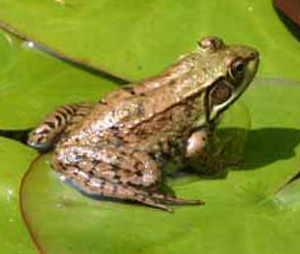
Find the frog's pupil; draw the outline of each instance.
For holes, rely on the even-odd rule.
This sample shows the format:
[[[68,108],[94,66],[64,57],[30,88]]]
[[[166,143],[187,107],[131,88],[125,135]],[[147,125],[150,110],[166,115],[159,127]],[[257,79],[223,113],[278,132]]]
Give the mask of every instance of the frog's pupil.
[[[243,72],[245,68],[245,65],[243,63],[239,63],[236,67],[236,71],[239,73]]]

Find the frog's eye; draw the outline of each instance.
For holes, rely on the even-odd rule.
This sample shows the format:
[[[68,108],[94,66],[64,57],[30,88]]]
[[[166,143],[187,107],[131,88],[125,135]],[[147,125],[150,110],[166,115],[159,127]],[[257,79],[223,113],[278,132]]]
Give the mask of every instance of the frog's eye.
[[[214,105],[219,105],[225,102],[231,97],[232,93],[232,88],[226,84],[223,80],[219,80],[213,89],[211,93],[211,98],[213,106]]]
[[[242,76],[244,73],[246,69],[246,64],[244,60],[242,59],[238,59],[232,63],[231,68],[229,73],[231,77],[231,78],[236,79]]]

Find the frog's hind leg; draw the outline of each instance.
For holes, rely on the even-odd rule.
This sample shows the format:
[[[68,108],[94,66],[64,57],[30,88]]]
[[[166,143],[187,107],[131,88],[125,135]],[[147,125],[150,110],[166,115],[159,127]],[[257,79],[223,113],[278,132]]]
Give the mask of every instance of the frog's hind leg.
[[[78,171],[78,169],[70,168],[66,176],[68,181],[77,189],[85,195],[95,198],[103,197],[114,198],[122,200],[129,200],[138,202],[150,206],[171,212],[173,212],[173,209],[166,206],[166,204],[177,205],[201,205],[205,203],[200,200],[191,200],[178,198],[159,193],[146,191],[130,186],[126,186],[119,183],[113,183],[108,181],[104,179],[101,179],[91,176],[88,172]]]
[[[68,178],[67,176],[67,181],[71,183],[78,190],[83,193],[83,194],[96,199],[103,198],[110,198],[122,200],[128,200],[135,201],[154,207],[171,212],[173,212],[173,209],[168,207],[164,204],[159,202],[151,197],[150,197],[148,193],[137,189],[133,187],[110,182],[104,179],[101,179],[89,176],[87,172],[80,171],[80,173],[74,172],[73,169]]]
[[[160,187],[161,174],[156,162],[146,153],[138,151],[133,151],[129,149],[125,149],[121,150],[112,146],[108,146],[102,150],[97,150],[93,147],[85,146],[62,147],[56,151],[54,159],[54,169],[62,174],[74,185],[81,191],[89,196],[98,197],[104,197],[122,199],[136,201],[151,206],[169,211],[173,211],[164,204],[187,205],[198,204],[203,204],[203,201],[197,200],[187,200],[178,198],[164,194],[159,191]]]
[[[37,150],[42,151],[47,151],[51,149],[56,142],[61,133],[71,129],[72,126],[74,125],[89,113],[93,106],[93,104],[85,103],[80,103],[76,104],[70,104],[58,107],[54,111],[47,114],[41,122],[29,135],[27,140],[27,144]]]

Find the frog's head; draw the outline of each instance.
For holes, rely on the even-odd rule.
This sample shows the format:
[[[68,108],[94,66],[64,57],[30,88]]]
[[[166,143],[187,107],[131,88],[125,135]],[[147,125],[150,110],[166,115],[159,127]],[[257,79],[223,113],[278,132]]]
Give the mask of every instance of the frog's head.
[[[251,47],[239,45],[225,45],[221,39],[216,37],[206,37],[198,41],[198,48],[196,52],[198,61],[197,65],[205,68],[205,82],[201,84],[205,91],[205,97],[206,121],[211,121],[238,99],[248,86],[255,76],[258,67],[259,59],[259,53]]]

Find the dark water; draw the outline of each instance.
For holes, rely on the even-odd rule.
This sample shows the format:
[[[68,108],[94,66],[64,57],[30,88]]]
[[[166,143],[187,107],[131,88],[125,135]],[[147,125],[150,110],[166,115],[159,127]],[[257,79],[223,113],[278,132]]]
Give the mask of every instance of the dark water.
[[[3,137],[11,139],[19,142],[23,144],[27,145],[27,139],[30,132],[33,128],[28,128],[30,129],[18,130],[0,130],[0,136]]]

